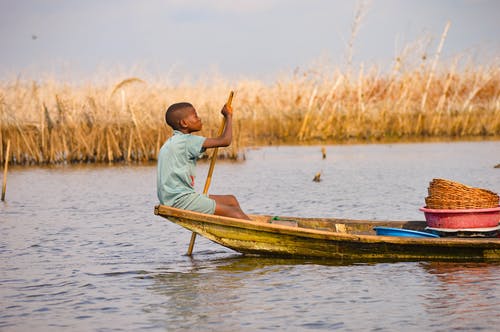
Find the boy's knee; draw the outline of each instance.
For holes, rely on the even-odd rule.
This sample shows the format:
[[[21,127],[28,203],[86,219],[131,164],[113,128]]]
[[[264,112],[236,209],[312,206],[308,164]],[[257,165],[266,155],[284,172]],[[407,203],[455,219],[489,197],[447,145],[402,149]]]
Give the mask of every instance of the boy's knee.
[[[236,205],[238,205],[238,201],[236,197],[233,195],[229,195],[230,201]]]
[[[230,194],[229,195],[225,195],[224,203],[230,206],[239,206],[239,203],[237,199],[234,195]]]

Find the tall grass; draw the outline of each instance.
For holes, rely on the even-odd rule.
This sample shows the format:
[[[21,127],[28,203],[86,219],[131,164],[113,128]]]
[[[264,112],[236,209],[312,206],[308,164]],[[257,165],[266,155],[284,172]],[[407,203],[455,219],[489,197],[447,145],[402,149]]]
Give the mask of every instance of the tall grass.
[[[234,139],[232,146],[221,150],[223,156],[234,158],[240,155],[243,147],[265,144],[294,144],[412,140],[439,138],[500,137],[500,69],[498,65],[458,67],[457,60],[440,69],[424,58],[419,65],[409,67],[397,59],[391,71],[383,72],[375,66],[366,68],[362,65],[355,71],[349,70],[314,68],[282,77],[269,84],[260,81],[242,80],[231,86],[226,80],[171,84],[148,81],[133,77],[101,85],[91,83],[76,85],[50,80],[38,82],[26,80],[4,81],[0,83],[0,161],[3,161],[7,139],[11,140],[11,162],[25,164],[81,162],[147,161],[156,159],[159,148],[172,132],[164,122],[164,111],[172,102],[185,101],[193,102],[204,122],[204,127],[200,135],[214,136],[221,122],[220,110],[231,88],[236,91],[233,106],[235,110]]]

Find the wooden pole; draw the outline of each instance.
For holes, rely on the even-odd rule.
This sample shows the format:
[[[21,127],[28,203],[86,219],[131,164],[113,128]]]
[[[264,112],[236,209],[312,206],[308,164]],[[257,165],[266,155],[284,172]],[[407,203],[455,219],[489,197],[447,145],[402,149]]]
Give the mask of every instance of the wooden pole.
[[[209,168],[208,173],[203,192],[203,194],[207,194],[210,185],[215,164],[216,158],[217,160],[218,147],[214,148]],[[192,255],[194,244],[196,237],[196,233],[193,231],[187,253],[188,257]],[[217,136],[221,136],[224,130],[226,123],[226,118],[224,117]],[[232,101],[234,94],[232,90],[229,95],[228,99],[226,103],[227,106],[231,107]]]
[[[2,190],[1,201],[5,201],[6,188],[7,182],[7,175],[9,159],[10,149],[10,138],[7,142],[7,146],[6,150],[5,161],[4,171],[3,180]]]

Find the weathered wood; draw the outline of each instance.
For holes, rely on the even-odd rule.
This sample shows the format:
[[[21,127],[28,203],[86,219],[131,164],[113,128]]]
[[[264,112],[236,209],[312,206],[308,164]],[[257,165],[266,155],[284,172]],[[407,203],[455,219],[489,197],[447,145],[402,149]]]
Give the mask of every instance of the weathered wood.
[[[422,238],[379,236],[372,229],[376,226],[383,226],[417,230],[423,230],[426,225],[425,221],[379,221],[324,218],[307,218],[279,217],[285,221],[295,221],[298,226],[294,226],[272,223],[273,216],[251,215],[251,221],[205,214],[158,205],[155,209],[155,214],[163,217],[185,228],[201,235],[221,245],[242,253],[272,256],[315,257],[334,259],[374,260],[381,259],[412,260],[493,260],[500,261],[500,238]]]
[[[6,190],[7,184],[8,167],[9,163],[10,145],[10,138],[7,142],[7,146],[6,150],[5,159],[4,170],[2,187],[1,200],[1,201],[5,201]]]

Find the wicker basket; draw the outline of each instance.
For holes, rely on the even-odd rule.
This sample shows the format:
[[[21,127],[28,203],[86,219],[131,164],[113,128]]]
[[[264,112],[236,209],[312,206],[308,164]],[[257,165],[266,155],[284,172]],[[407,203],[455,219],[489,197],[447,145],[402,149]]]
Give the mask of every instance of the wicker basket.
[[[427,208],[436,209],[472,209],[495,208],[499,206],[500,200],[497,194],[485,189],[476,188],[464,185],[460,183],[443,179],[433,179],[430,183],[428,190],[428,197],[425,198]]]

